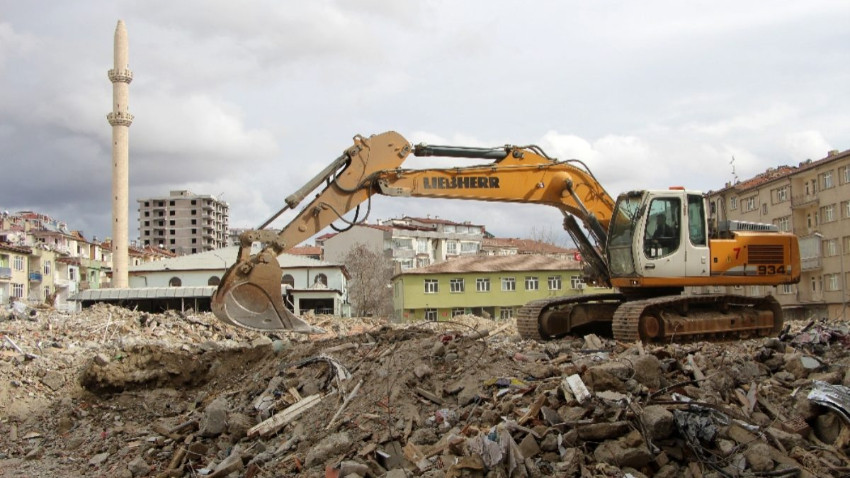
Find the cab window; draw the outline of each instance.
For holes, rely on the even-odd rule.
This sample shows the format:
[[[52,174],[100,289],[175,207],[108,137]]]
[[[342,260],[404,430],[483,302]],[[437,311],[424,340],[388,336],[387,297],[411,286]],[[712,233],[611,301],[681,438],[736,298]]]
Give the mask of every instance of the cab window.
[[[648,214],[644,236],[644,252],[648,258],[659,258],[671,254],[679,248],[680,242],[680,226],[679,222],[681,207],[680,198],[656,198],[651,201]]]

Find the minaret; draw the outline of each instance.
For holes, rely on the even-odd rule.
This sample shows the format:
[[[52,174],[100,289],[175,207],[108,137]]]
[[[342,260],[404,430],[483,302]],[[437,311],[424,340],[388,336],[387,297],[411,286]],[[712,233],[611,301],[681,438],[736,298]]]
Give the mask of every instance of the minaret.
[[[107,118],[112,128],[112,256],[113,267],[112,288],[128,288],[128,212],[129,130],[133,117],[128,111],[129,85],[134,75],[129,68],[128,37],[124,21],[118,20],[114,36],[114,67],[108,71],[108,76],[113,85],[113,107]]]

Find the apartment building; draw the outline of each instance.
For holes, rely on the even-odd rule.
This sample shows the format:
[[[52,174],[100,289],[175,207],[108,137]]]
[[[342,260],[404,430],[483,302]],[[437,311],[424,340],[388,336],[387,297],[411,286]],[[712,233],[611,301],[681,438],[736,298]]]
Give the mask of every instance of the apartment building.
[[[24,211],[11,214],[3,213],[0,217],[0,244],[3,250],[0,255],[0,298],[7,300],[11,297],[34,304],[48,302],[61,310],[74,311],[78,306],[70,299],[81,289],[108,286],[107,278],[111,268],[111,259],[96,241],[88,241],[81,232],[69,230],[66,224],[41,214],[30,211]],[[5,263],[11,270],[11,274],[3,274]]]
[[[850,252],[850,150],[842,152],[830,151],[825,158],[814,161],[808,160],[796,166],[783,166],[771,169],[751,179],[734,184],[728,184],[722,190],[706,193],[709,202],[711,227],[716,227],[721,221],[734,220],[773,224],[781,231],[793,232],[799,237],[801,257],[801,280],[798,284],[775,287],[748,287],[733,291],[755,296],[773,294],[782,305],[787,317],[800,319],[846,316],[847,291],[846,286],[850,280],[850,262],[847,257]]]
[[[142,246],[161,247],[177,255],[193,254],[221,248],[228,245],[229,204],[209,195],[197,195],[187,190],[170,191],[169,196],[143,199],[138,199],[139,229],[139,241]]]
[[[530,239],[506,238],[484,238],[482,243],[481,254],[486,255],[516,255],[539,254],[562,258],[573,258],[579,260],[580,256],[577,249],[568,249],[544,242]]]
[[[423,267],[457,257],[479,254],[485,234],[484,226],[464,222],[460,223],[437,218],[427,218],[404,217],[382,221],[377,224],[360,224],[342,232],[317,238],[317,244],[323,247],[325,260],[336,262],[343,262],[345,257],[352,248],[358,244],[363,244],[376,253],[392,258],[398,271]]]

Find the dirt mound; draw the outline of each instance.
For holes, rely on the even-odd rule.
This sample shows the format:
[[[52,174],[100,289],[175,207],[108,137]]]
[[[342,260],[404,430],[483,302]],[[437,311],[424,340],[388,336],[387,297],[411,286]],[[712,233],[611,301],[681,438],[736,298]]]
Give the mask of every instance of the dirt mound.
[[[491,476],[845,476],[850,465],[846,453],[850,438],[844,407],[848,339],[846,323],[793,324],[786,337],[721,344],[701,343],[646,347],[592,336],[542,343],[520,340],[514,324],[464,315],[442,323],[392,324],[376,319],[307,318],[329,332],[321,337],[261,334],[227,327],[208,314],[146,314],[100,305],[73,316],[42,312],[35,317],[0,322],[4,343],[0,358],[0,476],[99,476],[118,477],[427,476],[432,477]]]

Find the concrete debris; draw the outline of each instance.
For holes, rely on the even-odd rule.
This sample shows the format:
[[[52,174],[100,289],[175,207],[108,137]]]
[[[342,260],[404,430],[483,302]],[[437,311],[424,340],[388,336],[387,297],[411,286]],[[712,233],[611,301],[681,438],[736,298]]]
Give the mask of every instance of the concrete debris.
[[[791,323],[781,338],[750,339],[738,342],[649,345],[619,343],[600,334],[541,343],[519,339],[514,323],[469,316],[454,317],[450,323],[393,324],[377,319],[309,317],[309,322],[332,332],[319,336],[275,335],[230,328],[206,313],[142,313],[102,304],[68,316],[47,310],[2,322],[0,358],[0,476],[235,477],[305,476],[310,477],[587,477],[837,477],[850,475],[850,378],[846,322]]]

